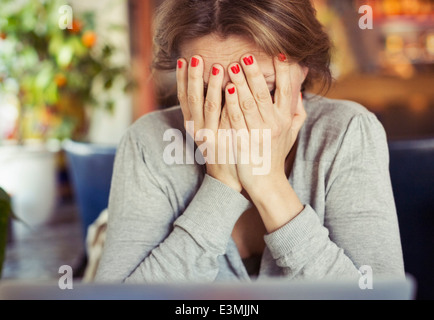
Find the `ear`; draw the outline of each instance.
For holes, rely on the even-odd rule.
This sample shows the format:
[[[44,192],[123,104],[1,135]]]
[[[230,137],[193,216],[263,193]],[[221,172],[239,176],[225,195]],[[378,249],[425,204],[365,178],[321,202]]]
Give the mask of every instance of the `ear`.
[[[303,81],[301,82],[304,82],[308,74],[309,70],[309,68],[305,66],[301,66],[301,70],[303,75]]]

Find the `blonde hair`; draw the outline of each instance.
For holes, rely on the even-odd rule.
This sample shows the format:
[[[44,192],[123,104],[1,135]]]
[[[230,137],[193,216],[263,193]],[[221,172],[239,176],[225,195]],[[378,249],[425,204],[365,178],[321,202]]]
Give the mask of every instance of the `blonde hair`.
[[[310,88],[315,81],[321,82],[324,88],[330,86],[332,78],[329,67],[331,46],[330,40],[323,27],[316,18],[316,11],[309,0],[165,0],[162,5],[158,8],[155,21],[154,54],[152,67],[156,70],[174,70],[176,66],[176,61],[180,56],[180,49],[184,41],[198,38],[214,33],[223,38],[233,35],[244,36],[250,39],[266,53],[273,56],[283,53],[301,65],[309,68],[309,73],[302,87],[303,91]]]

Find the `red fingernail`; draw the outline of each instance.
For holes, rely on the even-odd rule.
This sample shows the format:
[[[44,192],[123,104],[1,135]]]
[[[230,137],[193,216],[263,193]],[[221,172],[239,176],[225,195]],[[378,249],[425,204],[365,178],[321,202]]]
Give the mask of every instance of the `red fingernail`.
[[[218,68],[214,67],[213,66],[212,73],[212,74],[216,76],[217,75],[219,74],[220,70]]]
[[[192,57],[191,62],[191,66],[193,67],[197,67],[199,64],[199,59],[198,59],[194,57]]]
[[[247,65],[252,65],[253,63],[253,58],[254,57],[251,56],[243,58],[244,63]]]
[[[286,61],[287,58],[286,57],[283,53],[279,53],[278,57],[280,62],[281,60],[282,62]]]
[[[238,74],[240,72],[240,68],[238,64],[233,66],[232,65],[231,69],[234,74]]]
[[[235,87],[231,87],[233,88],[229,88],[228,91],[229,94],[234,94],[235,92]]]
[[[184,63],[180,60],[179,59],[177,63],[178,67],[178,68],[182,68],[183,64]]]

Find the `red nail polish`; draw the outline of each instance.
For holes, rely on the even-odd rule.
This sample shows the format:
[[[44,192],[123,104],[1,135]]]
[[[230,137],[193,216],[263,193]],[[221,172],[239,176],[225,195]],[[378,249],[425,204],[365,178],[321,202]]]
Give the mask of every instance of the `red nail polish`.
[[[212,73],[214,76],[215,76],[219,74],[220,70],[218,68],[214,67],[213,66]]]
[[[192,57],[191,62],[191,66],[193,67],[197,67],[199,64],[199,59],[198,59],[194,57]]]
[[[244,63],[247,65],[252,65],[253,63],[253,58],[254,57],[251,56],[243,58]]]
[[[279,61],[283,62],[287,60],[286,56],[282,53],[279,53],[278,57],[279,59]]]
[[[231,87],[233,88],[229,88],[228,91],[229,94],[234,94],[235,92],[235,87]]]
[[[184,63],[180,60],[178,60],[177,64],[178,68],[182,68],[183,64]]]
[[[232,65],[231,69],[234,74],[238,74],[240,72],[240,68],[238,64],[233,66]]]

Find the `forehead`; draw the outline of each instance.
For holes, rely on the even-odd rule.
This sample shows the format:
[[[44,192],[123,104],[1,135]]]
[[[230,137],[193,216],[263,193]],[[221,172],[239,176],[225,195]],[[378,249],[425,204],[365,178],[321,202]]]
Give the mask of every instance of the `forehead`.
[[[264,74],[264,75],[274,73],[274,67],[272,58],[268,55],[252,41],[244,37],[233,35],[226,38],[222,38],[214,34],[210,34],[202,37],[184,42],[181,47],[181,54],[188,62],[193,55],[199,55],[204,59],[205,76],[212,67],[213,64],[220,64],[223,68],[227,69],[230,64],[235,62],[239,62],[242,55],[247,54],[253,54],[257,60]]]

